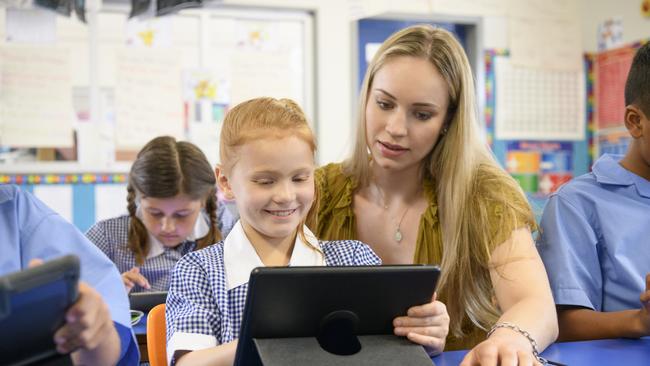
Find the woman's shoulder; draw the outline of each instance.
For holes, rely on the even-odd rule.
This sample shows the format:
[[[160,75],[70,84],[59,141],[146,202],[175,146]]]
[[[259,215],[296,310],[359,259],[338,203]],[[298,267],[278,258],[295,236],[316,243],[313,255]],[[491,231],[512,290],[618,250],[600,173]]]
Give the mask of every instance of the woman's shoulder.
[[[325,256],[325,259],[328,265],[380,265],[381,261],[371,248],[366,244],[357,240],[337,240],[335,241],[320,241],[320,246]]]
[[[353,178],[344,172],[342,163],[331,163],[317,169],[315,176],[316,184],[319,191],[321,205],[320,212],[327,211],[332,208],[348,205],[351,203],[353,192],[356,186]]]

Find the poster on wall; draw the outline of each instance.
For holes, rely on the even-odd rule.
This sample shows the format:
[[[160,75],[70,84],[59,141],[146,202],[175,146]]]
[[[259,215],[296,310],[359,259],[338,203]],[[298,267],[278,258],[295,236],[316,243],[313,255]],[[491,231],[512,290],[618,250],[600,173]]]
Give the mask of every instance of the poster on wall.
[[[507,171],[515,178],[526,193],[543,196],[548,195],[556,190],[564,183],[570,180],[573,176],[573,146],[571,142],[544,142],[515,141],[507,143],[506,164]]]
[[[596,57],[596,98],[597,111],[596,109],[597,128],[602,129],[622,126],[623,122],[625,106],[624,95],[625,84],[635,52],[635,48],[631,47],[624,47],[600,53]]]
[[[631,138],[628,132],[625,128],[619,128],[621,129],[599,132],[597,135],[598,156],[605,154],[618,154],[622,155],[625,154]]]

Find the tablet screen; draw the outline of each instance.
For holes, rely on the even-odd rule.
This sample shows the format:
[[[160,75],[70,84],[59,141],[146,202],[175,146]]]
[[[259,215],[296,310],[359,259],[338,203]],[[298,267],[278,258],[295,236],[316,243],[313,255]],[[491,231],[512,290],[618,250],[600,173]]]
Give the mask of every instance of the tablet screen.
[[[253,365],[258,363],[252,338],[313,337],[323,333],[323,328],[330,320],[343,317],[342,321],[349,321],[355,335],[370,335],[393,334],[392,322],[395,317],[405,315],[410,306],[421,305],[431,301],[439,275],[439,268],[434,266],[414,265],[394,266],[320,267],[262,267],[254,269],[251,273],[236,358],[235,365]]]
[[[53,340],[54,333],[64,324],[64,318],[67,308],[75,302],[78,296],[79,262],[77,256],[66,256],[61,258],[47,262],[42,265],[0,277],[0,346],[0,357],[3,365],[24,365],[32,363],[40,363],[47,359],[61,357],[56,351],[56,347]]]

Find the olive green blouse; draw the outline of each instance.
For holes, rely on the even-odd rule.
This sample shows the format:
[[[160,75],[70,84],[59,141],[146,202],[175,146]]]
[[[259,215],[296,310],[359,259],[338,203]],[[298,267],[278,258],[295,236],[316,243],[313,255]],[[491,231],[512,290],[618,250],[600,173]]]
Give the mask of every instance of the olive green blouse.
[[[356,224],[355,216],[352,205],[354,193],[357,187],[357,183],[352,177],[344,175],[341,163],[332,163],[317,169],[315,174],[316,184],[319,196],[318,220],[317,227],[314,231],[318,238],[324,240],[332,240],[357,239]],[[413,263],[422,264],[441,264],[443,249],[441,230],[438,213],[434,183],[430,180],[424,180],[424,193],[428,200],[429,205],[421,217],[418,230],[416,246]],[[502,218],[503,208],[497,203],[488,206],[489,211],[496,217],[500,218],[490,222],[489,229],[495,246],[504,242],[509,238],[513,230],[526,224],[533,230],[537,225],[526,217],[518,218],[515,222],[523,224],[512,224],[512,227],[504,227]],[[470,348],[484,340],[486,332],[475,326],[466,318],[463,328],[466,336],[459,340],[450,335],[447,339],[446,350],[463,349]],[[503,183],[499,184],[499,180],[486,179],[489,185],[495,185],[494,189],[503,189]],[[521,195],[517,192],[512,192],[513,199],[520,199]]]

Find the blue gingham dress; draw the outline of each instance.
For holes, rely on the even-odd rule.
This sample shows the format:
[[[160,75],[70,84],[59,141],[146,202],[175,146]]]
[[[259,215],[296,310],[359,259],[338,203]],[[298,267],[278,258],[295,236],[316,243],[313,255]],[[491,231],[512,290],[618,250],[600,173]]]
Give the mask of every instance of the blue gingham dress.
[[[194,334],[215,337],[217,345],[227,343],[238,338],[244,309],[248,283],[242,284],[228,291],[225,269],[223,241],[211,246],[184,256],[177,264],[173,272],[166,305],[167,337],[168,342],[175,333]],[[344,241],[318,241],[325,258],[325,264],[329,266],[380,265],[381,261],[367,245],[359,241],[348,240]]]
[[[86,232],[86,236],[115,263],[120,273],[124,273],[136,266],[135,256],[128,246],[128,230],[130,218],[127,214],[115,218],[99,221]],[[183,255],[195,250],[197,242],[188,240],[173,248],[165,248],[161,254],[146,258],[143,265],[139,266],[140,272],[149,282],[152,287],[148,290],[135,284],[130,293],[150,291],[167,291],[169,287],[170,274],[175,265]],[[223,204],[218,204],[217,209],[217,225],[223,237],[227,236],[237,220]]]

